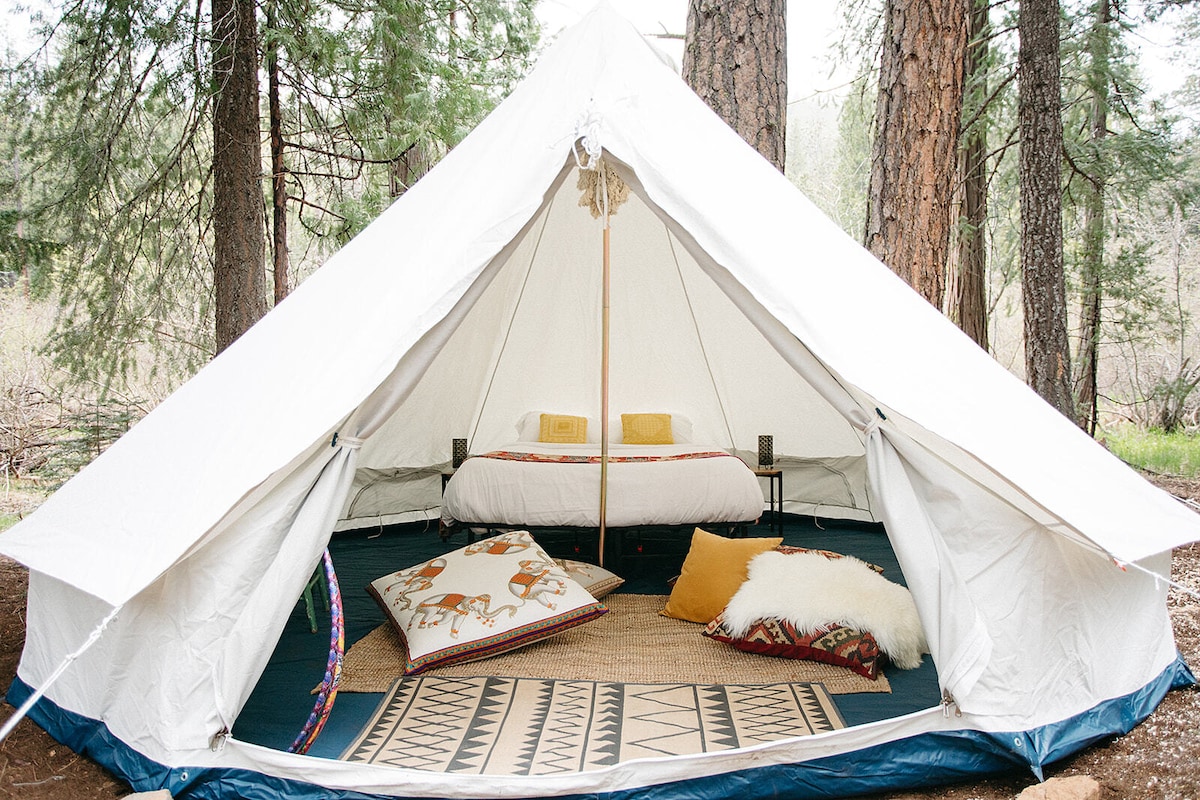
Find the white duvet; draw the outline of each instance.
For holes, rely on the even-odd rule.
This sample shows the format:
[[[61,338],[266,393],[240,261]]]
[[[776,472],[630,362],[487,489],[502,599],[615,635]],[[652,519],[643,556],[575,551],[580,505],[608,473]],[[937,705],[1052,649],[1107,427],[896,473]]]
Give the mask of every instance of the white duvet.
[[[647,456],[660,458],[700,452],[713,453],[720,449],[687,444],[645,446],[612,444],[609,453],[608,480],[606,525],[613,527],[751,522],[758,519],[764,508],[763,492],[754,473],[742,460],[730,455],[623,463],[620,458]],[[447,485],[443,499],[442,520],[447,523],[530,526],[599,527],[600,464],[596,463],[553,463],[471,457],[460,466]],[[520,441],[501,450],[547,456],[599,456],[598,444],[549,444]]]

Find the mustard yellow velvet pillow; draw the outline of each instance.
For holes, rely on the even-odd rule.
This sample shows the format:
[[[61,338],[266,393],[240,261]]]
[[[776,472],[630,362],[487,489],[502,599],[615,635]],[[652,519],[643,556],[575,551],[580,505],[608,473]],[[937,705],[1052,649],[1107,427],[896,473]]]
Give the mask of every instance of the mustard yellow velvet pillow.
[[[622,442],[626,444],[649,445],[674,443],[670,414],[646,413],[622,414]]]
[[[540,424],[538,441],[545,443],[586,443],[587,425],[587,417],[564,415],[548,414],[542,413],[540,417]]]
[[[694,531],[690,548],[664,609],[661,614],[668,617],[707,624],[722,611],[748,576],[747,565],[754,556],[778,547],[782,542],[782,537],[769,537],[732,539],[712,534],[698,528]]]

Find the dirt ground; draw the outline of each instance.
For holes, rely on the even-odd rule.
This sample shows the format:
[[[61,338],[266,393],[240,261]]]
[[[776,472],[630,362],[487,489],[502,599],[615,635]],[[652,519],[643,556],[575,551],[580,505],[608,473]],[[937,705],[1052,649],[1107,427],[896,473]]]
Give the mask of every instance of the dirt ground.
[[[1126,736],[1110,738],[1048,769],[1047,776],[1090,775],[1101,784],[1103,800],[1198,800],[1200,792],[1200,690],[1192,689],[1171,692],[1152,716]],[[54,741],[38,727],[25,719],[0,747],[0,798],[31,800],[119,800],[132,790],[100,767]],[[23,643],[27,573],[18,565],[0,556],[0,691],[6,690],[14,675]],[[1015,772],[979,782],[927,790],[875,796],[877,800],[1009,800],[1036,781],[1027,772]],[[1168,601],[1179,649],[1193,669],[1200,669],[1200,599],[1172,589]],[[1200,592],[1200,545],[1193,545],[1175,552],[1172,579]],[[1185,480],[1151,476],[1154,481],[1175,494],[1200,502],[1200,480]],[[15,709],[0,702],[0,720],[7,720]]]

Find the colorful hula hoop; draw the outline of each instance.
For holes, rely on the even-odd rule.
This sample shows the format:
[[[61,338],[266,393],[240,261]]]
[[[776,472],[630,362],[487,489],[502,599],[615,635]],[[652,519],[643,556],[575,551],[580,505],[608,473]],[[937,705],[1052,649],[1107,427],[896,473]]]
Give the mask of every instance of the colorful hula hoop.
[[[322,731],[334,704],[341,678],[344,658],[345,638],[343,607],[339,584],[330,553],[327,548],[323,555],[324,568],[328,583],[331,618],[331,638],[330,651],[324,678],[319,688],[315,705],[304,727],[290,746],[288,752],[305,754]]]

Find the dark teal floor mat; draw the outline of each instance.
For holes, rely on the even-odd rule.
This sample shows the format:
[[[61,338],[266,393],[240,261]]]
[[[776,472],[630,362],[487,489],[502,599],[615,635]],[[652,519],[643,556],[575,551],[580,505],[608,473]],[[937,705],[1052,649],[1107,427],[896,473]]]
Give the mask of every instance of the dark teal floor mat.
[[[315,699],[310,692],[322,679],[329,651],[329,618],[318,598],[319,633],[311,633],[303,602],[298,601],[264,674],[235,725],[234,737],[273,748],[286,750],[306,721]],[[343,597],[347,647],[385,621],[381,610],[365,591],[366,584],[380,576],[427,560],[466,543],[462,536],[443,543],[435,526],[410,525],[335,534],[330,547]],[[834,696],[835,702],[849,726],[897,716],[937,705],[940,699],[936,673],[928,656],[918,670],[885,669],[893,692]],[[849,554],[883,567],[887,578],[904,583],[889,541],[879,526],[830,521],[817,523],[810,518],[788,517],[784,525],[784,541],[789,545],[822,548]],[[627,579],[620,591],[647,594],[668,594],[668,580],[679,572],[686,549],[686,535],[671,541],[654,537],[629,543],[628,552],[636,553],[636,544],[643,544],[641,555],[630,555],[618,566],[606,565]],[[376,694],[340,693],[325,728],[309,752],[313,756],[336,758],[367,721],[383,695]],[[570,535],[558,537],[548,533],[540,540],[554,556],[571,557],[575,546]],[[751,536],[771,535],[764,525],[749,530]]]

